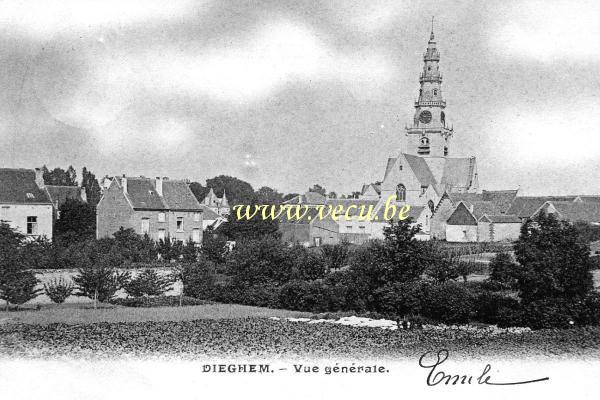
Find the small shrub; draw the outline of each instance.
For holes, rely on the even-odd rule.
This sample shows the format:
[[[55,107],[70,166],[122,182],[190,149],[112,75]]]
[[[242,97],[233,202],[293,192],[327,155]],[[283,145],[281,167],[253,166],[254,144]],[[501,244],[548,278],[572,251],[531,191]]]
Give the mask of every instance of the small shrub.
[[[146,269],[139,274],[124,285],[124,288],[127,294],[133,297],[156,296],[162,295],[173,287],[173,278],[170,276],[162,276],[152,269]]]
[[[320,281],[313,281],[309,282],[300,280],[293,280],[281,286],[278,296],[278,300],[280,308],[303,311],[320,312],[328,310],[329,306],[329,294],[326,286]]]
[[[72,278],[78,290],[74,295],[88,297],[94,301],[94,307],[96,308],[98,302],[105,302],[113,298],[118,290],[122,289],[129,281],[131,276],[130,272],[120,272],[109,265],[105,259],[100,259],[96,264],[79,269],[79,274]]]
[[[427,287],[423,294],[423,298],[427,300],[422,302],[422,315],[426,317],[446,323],[462,323],[468,321],[474,308],[474,294],[466,287],[460,283],[450,281],[442,283],[436,283]]]
[[[36,289],[38,281],[33,272],[24,270],[26,271],[12,271],[9,273],[3,274],[0,278],[0,299],[6,300],[6,309],[8,312],[8,304],[21,305],[38,296],[42,289]]]
[[[209,261],[205,258],[201,258],[198,262],[191,264],[186,264],[182,267],[180,275],[183,287],[183,295],[200,299],[208,299],[212,298],[215,290],[215,285],[216,277],[215,266],[213,262]]]
[[[67,298],[73,294],[74,287],[71,281],[67,281],[61,277],[58,279],[54,279],[48,283],[44,283],[44,290],[45,294],[49,297],[51,301],[57,304],[62,304]]]
[[[254,306],[275,308],[278,307],[278,286],[274,284],[268,284],[245,286],[239,285],[232,283],[228,283],[221,285],[215,285],[212,300],[223,303],[233,304],[231,303]]]
[[[111,305],[112,304],[128,307],[171,307],[180,305],[189,306],[211,304],[210,301],[198,299],[192,297],[184,296],[181,299],[180,296],[156,296],[158,297],[146,298],[115,298],[110,300]]]

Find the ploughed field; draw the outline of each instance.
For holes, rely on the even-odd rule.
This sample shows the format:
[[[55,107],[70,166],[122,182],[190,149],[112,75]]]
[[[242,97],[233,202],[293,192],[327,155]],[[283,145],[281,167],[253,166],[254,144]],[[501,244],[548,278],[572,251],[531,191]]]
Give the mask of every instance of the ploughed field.
[[[197,319],[157,318],[148,321],[108,322],[37,323],[33,321],[5,320],[0,323],[0,357],[38,358],[53,357],[85,358],[150,357],[202,358],[211,357],[260,358],[310,358],[417,359],[425,351],[448,349],[455,358],[468,357],[485,359],[539,357],[547,359],[600,358],[600,327],[559,330],[546,330],[516,333],[495,333],[455,329],[437,330],[388,330],[371,327],[356,327],[325,323],[294,322],[283,318],[276,320],[262,316],[243,317],[241,313],[224,317],[215,313],[205,318],[198,314]],[[287,316],[287,311],[268,310],[272,315]],[[159,308],[162,313],[177,312],[176,308]],[[254,315],[261,315],[259,309],[253,308]]]

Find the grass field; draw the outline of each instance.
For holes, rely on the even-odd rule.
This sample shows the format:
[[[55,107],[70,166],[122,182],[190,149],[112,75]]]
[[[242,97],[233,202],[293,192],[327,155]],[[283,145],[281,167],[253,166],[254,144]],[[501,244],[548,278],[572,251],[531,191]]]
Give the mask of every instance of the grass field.
[[[46,325],[54,323],[75,324],[87,324],[103,322],[119,322],[124,323],[158,321],[170,321],[174,322],[204,319],[231,319],[253,317],[304,317],[311,314],[296,311],[280,310],[240,305],[218,304],[178,307],[135,308],[106,305],[94,310],[90,304],[63,304],[61,305],[46,305],[39,310],[29,309],[7,312],[0,312],[0,323],[7,324],[17,323],[39,325]]]

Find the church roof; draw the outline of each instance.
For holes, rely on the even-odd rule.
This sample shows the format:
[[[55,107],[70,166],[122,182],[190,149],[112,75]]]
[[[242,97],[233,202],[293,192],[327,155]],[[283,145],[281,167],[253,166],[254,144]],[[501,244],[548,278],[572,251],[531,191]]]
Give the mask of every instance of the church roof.
[[[475,164],[475,160],[474,156],[469,158],[446,158],[444,167],[443,176],[440,182],[447,187],[453,188],[455,187],[462,188],[467,188],[471,187]]]
[[[395,164],[397,160],[397,158],[388,158],[388,159],[384,176],[384,180],[385,180]]]
[[[430,168],[425,159],[425,158],[413,155],[407,154],[403,154],[409,165],[411,169],[421,184],[421,186],[427,186],[436,184],[437,182]]]

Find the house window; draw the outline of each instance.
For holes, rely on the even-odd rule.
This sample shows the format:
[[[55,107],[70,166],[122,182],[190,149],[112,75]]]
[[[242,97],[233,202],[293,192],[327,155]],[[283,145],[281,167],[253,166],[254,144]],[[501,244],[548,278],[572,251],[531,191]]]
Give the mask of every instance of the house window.
[[[365,226],[359,226],[359,231],[362,233],[366,232],[365,231]]]
[[[144,234],[148,234],[150,230],[150,222],[149,218],[142,218],[141,223],[141,233]]]
[[[403,184],[399,184],[397,187],[396,194],[397,200],[400,201],[405,201],[406,199],[406,189],[404,185]]]
[[[194,214],[194,218],[192,219],[196,222],[199,222],[200,220],[200,214],[199,212],[195,212]]]
[[[38,225],[37,216],[28,216],[27,219],[27,234],[33,235],[37,234],[38,230]]]
[[[164,212],[160,212],[158,215],[158,222],[165,222],[165,214]]]
[[[26,197],[29,199],[34,199],[34,195],[31,193],[26,193]]]
[[[159,229],[158,232],[158,240],[163,240],[164,242],[165,238],[165,230],[163,229]]]
[[[201,242],[200,237],[200,229],[193,229],[192,234],[192,241],[195,243],[199,243]]]
[[[184,230],[184,221],[183,217],[177,217],[176,224],[176,228],[178,232],[183,232]]]
[[[352,231],[352,227],[353,229],[352,225],[347,225],[347,231]]]
[[[314,237],[314,245],[317,247],[321,246],[321,237]]]

